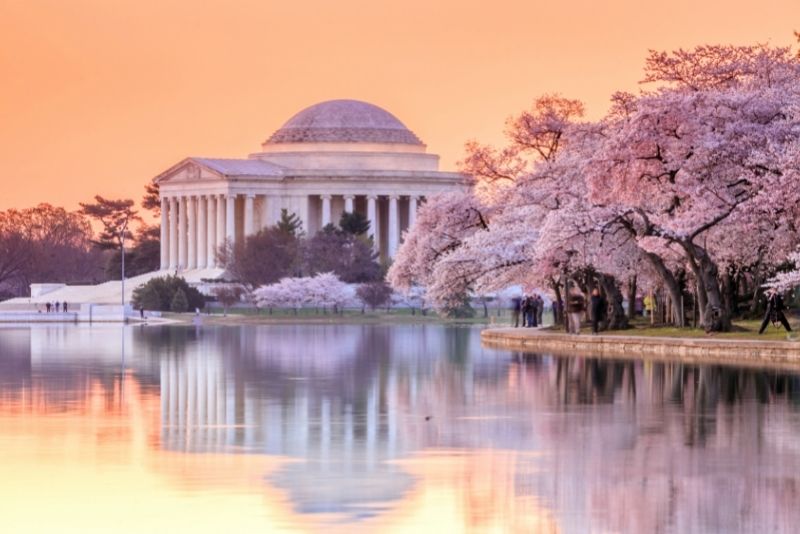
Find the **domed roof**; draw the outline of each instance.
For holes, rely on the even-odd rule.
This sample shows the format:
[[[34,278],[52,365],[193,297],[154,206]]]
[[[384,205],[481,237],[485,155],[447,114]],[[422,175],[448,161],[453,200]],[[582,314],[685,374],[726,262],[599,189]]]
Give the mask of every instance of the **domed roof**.
[[[267,144],[284,143],[378,143],[423,145],[419,138],[392,114],[377,106],[366,102],[354,100],[331,100],[316,104],[304,109],[292,117],[267,140]]]

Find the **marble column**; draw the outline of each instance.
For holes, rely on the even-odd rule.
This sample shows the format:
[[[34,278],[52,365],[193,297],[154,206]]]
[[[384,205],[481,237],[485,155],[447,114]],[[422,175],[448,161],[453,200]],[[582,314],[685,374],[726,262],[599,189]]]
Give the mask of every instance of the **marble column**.
[[[178,201],[176,197],[169,197],[169,243],[170,247],[169,252],[169,269],[174,270],[178,268]]]
[[[260,227],[261,229],[266,228],[270,226],[270,213],[271,207],[268,195],[261,195],[262,199],[261,204],[261,216]]]
[[[331,195],[321,195],[322,202],[321,219],[321,225],[323,228],[327,225],[331,223]]]
[[[217,218],[216,233],[216,246],[218,248],[224,244],[226,233],[225,223],[226,223],[225,207],[226,205],[224,195],[221,194],[216,197],[216,214]]]
[[[354,211],[354,202],[355,196],[353,195],[344,195],[344,211],[348,213],[353,213]]]
[[[197,228],[197,213],[196,206],[197,204],[195,196],[190,196],[187,200],[188,230],[188,253],[187,268],[194,269],[197,267],[197,239],[198,235]]]
[[[217,220],[216,211],[216,199],[214,195],[210,195],[206,197],[207,209],[207,241],[206,264],[207,268],[212,268],[216,266],[216,240],[217,236],[216,227]]]
[[[308,232],[310,227],[309,223],[310,221],[309,213],[310,201],[310,196],[306,195],[302,195],[297,197],[297,211],[296,213],[300,219],[302,223],[304,231]]]
[[[197,197],[197,268],[206,268],[207,264],[207,214],[206,197],[201,195]]]
[[[409,199],[408,225],[409,229],[414,225],[416,218],[417,207],[418,201],[418,197],[414,196],[410,196]]]
[[[187,264],[187,198],[183,196],[179,197],[178,226],[178,239],[179,243],[178,262],[178,269],[182,270],[186,268]]]
[[[367,215],[370,225],[370,231],[373,238],[373,245],[376,252],[380,252],[379,236],[377,214],[377,196],[373,195],[367,195]]]
[[[255,196],[252,194],[247,194],[245,197],[244,222],[244,236],[246,237],[251,235],[255,233],[254,216],[254,200]]]
[[[236,236],[235,225],[235,206],[236,194],[228,194],[226,198],[226,238],[232,245],[235,241]]]
[[[389,202],[388,225],[388,248],[387,253],[389,258],[394,258],[399,245],[399,228],[400,226],[398,206],[398,195],[389,195]]]
[[[165,196],[160,199],[161,205],[161,214],[160,237],[160,270],[164,270],[168,268],[169,264],[169,237],[168,222],[169,218],[168,207],[168,200]]]

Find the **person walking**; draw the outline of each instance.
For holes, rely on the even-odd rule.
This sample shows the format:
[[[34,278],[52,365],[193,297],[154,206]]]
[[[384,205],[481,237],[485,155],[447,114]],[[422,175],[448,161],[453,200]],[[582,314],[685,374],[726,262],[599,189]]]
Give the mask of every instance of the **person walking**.
[[[650,318],[653,312],[654,308],[654,300],[652,296],[648,294],[644,297],[643,302],[645,314],[646,317]]]
[[[600,323],[603,319],[604,313],[606,309],[606,301],[598,288],[593,288],[590,300],[590,306],[592,325],[592,333],[596,335],[599,331],[599,327]]]
[[[792,330],[783,312],[786,309],[784,304],[783,299],[778,291],[774,289],[770,289],[767,298],[767,306],[764,318],[759,331],[759,335],[763,334],[764,331],[770,321],[777,324],[779,322],[783,325],[787,332],[791,332]]]
[[[60,303],[61,302],[57,301],[55,303],[55,312],[58,313],[60,312]]]
[[[539,295],[537,295],[537,309],[538,321],[540,326],[545,326],[543,325],[544,303],[544,299]]]
[[[512,297],[512,323],[515,328],[519,327],[520,316],[521,310],[521,297]]]
[[[586,309],[585,300],[581,292],[576,287],[569,295],[567,304],[567,308],[569,319],[569,332],[576,335],[580,335],[581,318]]]
[[[68,305],[66,301],[62,303],[62,309],[64,313],[67,313],[68,311]]]
[[[529,296],[525,293],[522,298],[521,305],[522,325],[520,325],[524,328],[528,325],[529,303]]]
[[[48,300],[45,305],[46,309],[46,313],[50,313],[51,311],[51,304]]]
[[[541,298],[538,294],[534,294],[532,298],[532,306],[533,326],[537,327],[541,325],[541,318],[540,307],[542,302]]]

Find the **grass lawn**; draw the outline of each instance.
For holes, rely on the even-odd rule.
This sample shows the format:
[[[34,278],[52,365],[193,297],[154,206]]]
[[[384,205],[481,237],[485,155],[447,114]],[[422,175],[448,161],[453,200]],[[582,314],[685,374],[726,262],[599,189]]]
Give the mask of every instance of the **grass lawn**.
[[[639,317],[633,321],[633,328],[625,330],[613,330],[600,332],[605,335],[622,335],[655,337],[696,338],[743,339],[778,341],[800,341],[798,334],[800,323],[795,317],[789,317],[789,322],[794,332],[788,333],[782,327],[776,328],[770,323],[762,336],[757,334],[762,320],[734,320],[732,332],[708,334],[702,329],[689,327],[681,328],[667,325],[663,326],[651,326],[648,320]],[[585,330],[590,331],[591,326],[585,325]],[[564,331],[560,327],[557,331]]]
[[[224,316],[221,310],[213,310],[212,314],[201,313],[204,324],[235,325],[297,323],[329,324],[486,324],[490,320],[483,317],[482,311],[477,311],[476,316],[472,318],[452,319],[438,316],[434,311],[428,311],[424,316],[418,311],[412,314],[410,309],[400,309],[367,311],[362,314],[360,310],[346,310],[341,314],[325,313],[311,309],[303,309],[296,312],[289,310],[273,310],[271,315],[268,310],[258,310],[251,308],[236,308],[228,311],[228,315]],[[189,323],[193,320],[195,314],[187,313],[162,313],[163,318]]]

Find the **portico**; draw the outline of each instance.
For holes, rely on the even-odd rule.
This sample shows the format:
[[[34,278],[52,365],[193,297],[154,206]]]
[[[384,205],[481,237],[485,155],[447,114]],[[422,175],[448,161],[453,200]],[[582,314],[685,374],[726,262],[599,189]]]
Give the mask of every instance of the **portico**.
[[[235,243],[279,221],[283,209],[298,216],[307,235],[312,235],[328,224],[337,224],[343,212],[361,213],[369,222],[374,245],[382,260],[391,260],[398,250],[404,231],[414,223],[419,206],[428,196],[465,187],[463,174],[438,171],[438,156],[426,153],[425,145],[395,117],[381,108],[360,101],[336,100],[311,106],[294,116],[262,145],[262,151],[243,159],[186,158],[157,177],[161,198],[161,267],[173,271],[218,268],[217,252],[224,243]]]

